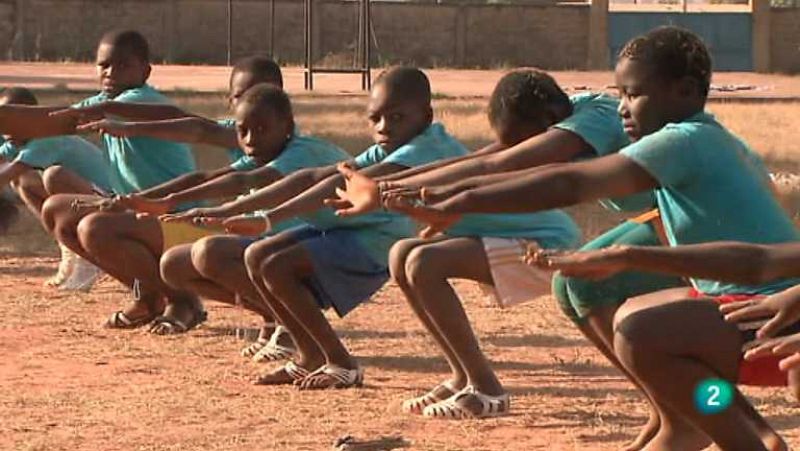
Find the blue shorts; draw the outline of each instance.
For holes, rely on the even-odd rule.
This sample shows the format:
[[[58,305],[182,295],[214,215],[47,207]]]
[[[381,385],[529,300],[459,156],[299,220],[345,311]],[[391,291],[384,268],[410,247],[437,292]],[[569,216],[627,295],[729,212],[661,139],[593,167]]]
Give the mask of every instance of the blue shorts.
[[[357,231],[350,229],[340,228],[323,231],[311,226],[305,225],[285,231],[309,253],[315,272],[304,281],[322,309],[333,308],[339,316],[343,317],[356,307],[367,300],[384,285],[389,278],[388,267],[376,261],[370,256],[356,237]]]

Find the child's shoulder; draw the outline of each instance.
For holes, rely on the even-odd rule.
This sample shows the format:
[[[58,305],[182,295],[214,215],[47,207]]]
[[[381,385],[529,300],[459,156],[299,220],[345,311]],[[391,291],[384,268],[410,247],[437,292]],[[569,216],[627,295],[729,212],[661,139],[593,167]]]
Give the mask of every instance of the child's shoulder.
[[[584,93],[574,94],[569,97],[574,109],[576,110],[587,107],[598,107],[613,108],[616,115],[616,109],[619,103],[619,99],[609,94],[596,92],[586,92]]]
[[[140,86],[128,89],[116,96],[113,100],[118,102],[143,103],[166,103],[170,102],[168,97],[148,84],[145,84]]]

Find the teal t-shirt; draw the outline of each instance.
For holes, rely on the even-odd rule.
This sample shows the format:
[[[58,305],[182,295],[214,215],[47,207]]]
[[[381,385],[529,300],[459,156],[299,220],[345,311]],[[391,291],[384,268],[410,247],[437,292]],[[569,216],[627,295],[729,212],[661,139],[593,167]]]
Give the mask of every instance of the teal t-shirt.
[[[111,184],[115,192],[122,194],[140,191],[163,183],[179,176],[196,170],[194,158],[189,145],[146,137],[115,137],[103,133],[102,138],[111,168]],[[74,107],[90,106],[109,100],[128,103],[169,103],[168,98],[146,84],[141,87],[130,89],[112,98],[103,92],[78,103]]]
[[[10,162],[19,162],[36,169],[42,170],[55,165],[60,165],[70,170],[86,180],[107,191],[111,191],[110,176],[111,170],[104,154],[100,149],[90,142],[77,136],[58,136],[31,140],[20,146],[16,146],[10,142],[6,142],[0,145],[0,158]]]
[[[736,241],[768,244],[798,241],[800,234],[771,191],[768,174],[760,158],[742,141],[724,128],[712,115],[701,112],[679,123],[668,124],[660,130],[621,150],[621,154],[632,160],[648,172],[661,185],[654,192],[670,245],[681,245],[717,241]],[[784,280],[756,286],[748,286],[693,278],[692,283],[699,291],[712,295],[737,293],[752,294],[770,294],[800,283],[800,279]]]
[[[573,114],[552,127],[571,132],[582,138],[593,150],[592,154],[579,156],[580,160],[612,154],[631,143],[625,132],[618,111],[619,99],[606,94],[590,93],[584,93],[571,96],[570,100],[573,107]],[[600,204],[605,208],[614,211],[637,211],[653,208],[655,204],[655,199],[651,191],[621,198],[600,200]]]
[[[312,214],[301,217],[305,221],[322,230],[334,228],[350,228],[356,233],[356,238],[375,261],[388,266],[388,255],[390,247],[397,241],[414,235],[415,224],[406,216],[389,212],[379,211],[350,218],[337,217],[330,208],[324,208]],[[420,134],[388,155],[380,145],[373,145],[354,158],[354,164],[360,169],[380,163],[394,164],[408,168],[419,166],[443,159],[465,155],[468,151],[464,146],[449,134],[441,124],[433,123]]]

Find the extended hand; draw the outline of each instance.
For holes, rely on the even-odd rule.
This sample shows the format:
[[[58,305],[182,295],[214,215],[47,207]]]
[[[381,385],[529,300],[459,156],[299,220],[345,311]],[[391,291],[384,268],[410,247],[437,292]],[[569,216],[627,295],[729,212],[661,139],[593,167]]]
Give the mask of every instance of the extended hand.
[[[447,213],[438,209],[434,206],[428,206],[419,201],[415,201],[406,197],[400,196],[392,196],[387,199],[385,206],[391,210],[406,214],[418,222],[427,225],[420,233],[420,237],[425,238],[430,238],[443,232],[461,219],[461,215],[454,213]]]
[[[543,250],[530,250],[526,258],[526,263],[547,270],[559,270],[564,276],[591,279],[604,279],[627,269],[624,255],[626,250],[625,246],[613,246],[597,250],[571,252]]]
[[[102,119],[96,121],[88,122],[77,126],[75,131],[82,132],[97,132],[111,135],[117,137],[124,137],[133,136],[132,130],[127,123],[110,119]]]
[[[726,321],[735,323],[770,318],[757,332],[757,338],[766,338],[775,336],[781,329],[800,321],[800,285],[760,300],[750,300],[721,305],[720,310],[725,316]]]
[[[265,219],[259,216],[236,216],[223,220],[222,224],[227,233],[249,236],[259,236],[267,231],[267,225]]]
[[[771,339],[746,352],[744,358],[751,361],[761,358],[768,355],[788,355],[778,363],[781,370],[786,371],[793,369],[800,369],[800,333]]]
[[[336,168],[344,178],[346,185],[345,191],[337,187],[336,192],[338,198],[325,200],[325,204],[335,209],[337,215],[345,217],[357,215],[365,213],[380,207],[380,192],[378,183],[372,179],[360,173],[355,169],[346,163],[340,163]]]

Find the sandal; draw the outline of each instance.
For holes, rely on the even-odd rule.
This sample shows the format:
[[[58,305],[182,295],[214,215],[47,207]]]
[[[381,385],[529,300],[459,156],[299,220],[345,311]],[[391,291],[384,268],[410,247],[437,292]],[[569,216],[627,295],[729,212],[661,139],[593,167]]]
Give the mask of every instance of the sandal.
[[[361,387],[363,383],[364,372],[362,368],[348,369],[332,364],[325,364],[310,374],[301,381],[295,382],[299,389],[304,390],[316,390],[333,388],[340,389],[355,387]],[[327,380],[328,384],[311,385],[316,380]]]
[[[141,317],[133,318],[129,317],[124,311],[117,311],[110,316],[104,324],[104,328],[115,329],[132,329],[140,327],[149,323],[154,319],[154,315],[146,315]]]
[[[254,381],[254,385],[281,385],[296,384],[303,380],[313,373],[305,368],[298,365],[292,361],[289,361],[280,368],[292,379],[284,383],[271,382],[266,379],[270,376],[274,376],[276,373],[269,374],[260,376]]]
[[[492,418],[507,415],[510,409],[510,399],[507,393],[497,396],[493,396],[487,395],[479,391],[473,385],[469,385],[446,400],[427,407],[423,410],[423,416],[431,418],[456,419],[477,419]],[[480,402],[481,406],[481,410],[477,413],[473,412],[466,407],[464,401],[471,397]]]
[[[278,343],[282,335],[289,334],[288,330],[279,325],[275,329],[272,335],[265,345],[258,350],[252,357],[253,361],[258,362],[278,361],[291,359],[296,354],[296,349],[292,346],[285,346]]]
[[[159,316],[154,319],[149,331],[151,333],[158,335],[172,335],[185,333],[201,324],[207,320],[207,312],[202,310],[198,311],[195,311],[192,318],[189,322],[184,322],[175,318],[167,316]]]
[[[275,328],[279,326],[275,322],[270,322],[263,325],[256,340],[248,345],[241,349],[241,353],[242,357],[251,358],[255,356],[270,340],[264,337],[264,333],[265,329]]]
[[[452,385],[452,381],[448,380],[438,385],[423,395],[413,398],[405,400],[402,404],[402,409],[403,413],[421,414],[426,407],[441,402],[460,391]],[[442,397],[436,393],[439,392],[445,392],[449,394]]]

